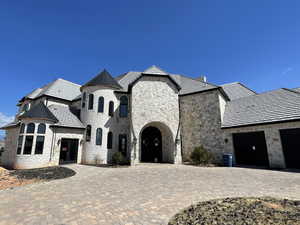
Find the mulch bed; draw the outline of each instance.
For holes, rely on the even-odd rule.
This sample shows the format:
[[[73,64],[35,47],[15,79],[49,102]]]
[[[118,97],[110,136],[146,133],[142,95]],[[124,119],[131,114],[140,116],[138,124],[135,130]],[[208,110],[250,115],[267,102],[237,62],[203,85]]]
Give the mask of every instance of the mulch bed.
[[[0,173],[0,190],[33,183],[53,180],[66,178],[72,176],[76,174],[76,172],[66,167],[55,166],[53,167],[49,167],[32,169],[20,170],[6,170],[0,167],[1,168]]]
[[[285,199],[281,200],[272,198],[225,198],[227,199],[214,200],[205,202],[201,202],[196,205],[191,206],[174,216],[167,225],[219,225],[277,225],[300,225],[300,201],[294,201]]]

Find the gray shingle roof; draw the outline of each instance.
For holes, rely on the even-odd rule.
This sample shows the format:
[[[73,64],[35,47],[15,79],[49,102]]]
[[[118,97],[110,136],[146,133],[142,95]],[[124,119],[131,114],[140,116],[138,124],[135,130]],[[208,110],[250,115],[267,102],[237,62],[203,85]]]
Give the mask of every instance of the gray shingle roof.
[[[300,92],[300,87],[296,88],[291,89],[298,92]]]
[[[19,126],[20,123],[15,121],[10,123],[9,123],[1,127],[0,128],[1,129],[5,130],[6,129],[15,127]]]
[[[240,98],[247,97],[256,94],[256,93],[248,88],[242,84],[238,82],[233,82],[235,83],[230,83],[221,85],[222,88],[229,98],[230,100],[234,100]]]
[[[230,127],[243,126],[266,123],[286,121],[291,120],[300,119],[300,93],[299,93],[284,88],[260,94],[250,96],[242,98],[227,102],[225,109],[222,125],[223,128]]]
[[[81,122],[77,117],[70,109],[68,106],[56,105],[51,105],[48,107],[51,112],[58,120],[58,122],[54,125],[57,126],[61,127],[80,128],[84,128],[84,126]]]
[[[57,119],[42,102],[39,102],[39,103],[35,105],[28,111],[20,115],[19,118],[29,118],[36,119],[34,118],[40,119],[44,119],[49,120],[55,122],[59,121]]]
[[[45,95],[67,100],[71,101],[81,94],[80,89],[80,85],[74,83],[60,78],[46,85],[41,88],[36,89],[24,97],[21,101],[25,98],[34,99],[38,98]]]
[[[102,71],[102,72],[92,79],[82,86],[82,87],[89,86],[99,86],[97,85],[105,86],[117,89],[121,89],[122,88],[116,80],[105,70]]]

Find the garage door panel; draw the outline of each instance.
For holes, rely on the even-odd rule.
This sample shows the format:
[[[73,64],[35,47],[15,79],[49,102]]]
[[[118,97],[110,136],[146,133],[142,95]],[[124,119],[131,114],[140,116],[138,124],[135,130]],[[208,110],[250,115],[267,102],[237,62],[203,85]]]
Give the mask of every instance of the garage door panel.
[[[236,161],[239,164],[247,165],[262,166],[269,166],[269,162],[268,158],[267,147],[265,139],[265,136],[263,131],[259,132],[239,133],[237,133],[233,134],[233,140],[235,153]]]
[[[282,145],[283,152],[285,159],[286,167],[291,168],[296,168],[300,169],[300,128],[295,128],[297,129],[286,129],[280,130],[281,141]]]

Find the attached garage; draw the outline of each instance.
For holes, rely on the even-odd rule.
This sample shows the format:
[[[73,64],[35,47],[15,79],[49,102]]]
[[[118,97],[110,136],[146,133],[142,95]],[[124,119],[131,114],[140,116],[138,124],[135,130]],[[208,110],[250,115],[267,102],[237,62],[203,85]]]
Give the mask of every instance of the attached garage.
[[[284,129],[280,130],[280,134],[283,152],[284,154],[286,166],[288,168],[295,168],[300,169],[300,128],[296,128],[294,129]]]
[[[233,142],[234,146],[235,156],[236,163],[240,165],[261,166],[269,167],[269,164],[267,148],[265,137],[265,135],[263,131],[258,131],[260,132],[238,133],[234,133],[233,136]]]

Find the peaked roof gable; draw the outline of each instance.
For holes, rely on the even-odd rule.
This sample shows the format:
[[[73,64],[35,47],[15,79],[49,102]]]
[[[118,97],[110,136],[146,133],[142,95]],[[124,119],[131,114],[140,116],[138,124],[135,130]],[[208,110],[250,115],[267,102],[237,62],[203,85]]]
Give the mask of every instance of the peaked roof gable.
[[[241,98],[246,97],[257,94],[257,93],[247,87],[241,83],[239,82],[235,82],[233,83],[229,83],[221,85],[221,86],[224,91],[228,96],[231,99],[229,100],[233,100]]]
[[[45,105],[41,102],[33,106],[30,110],[19,116],[19,118],[29,118],[44,119],[49,120],[54,122],[58,122],[58,120]]]
[[[168,73],[167,73],[158,67],[154,65],[150,67],[143,72],[141,73],[146,74],[161,75],[168,75]]]
[[[81,91],[83,87],[92,86],[105,86],[117,89],[121,89],[122,88],[116,80],[111,76],[109,72],[104,69],[104,70],[91,80],[89,81],[81,87]]]

